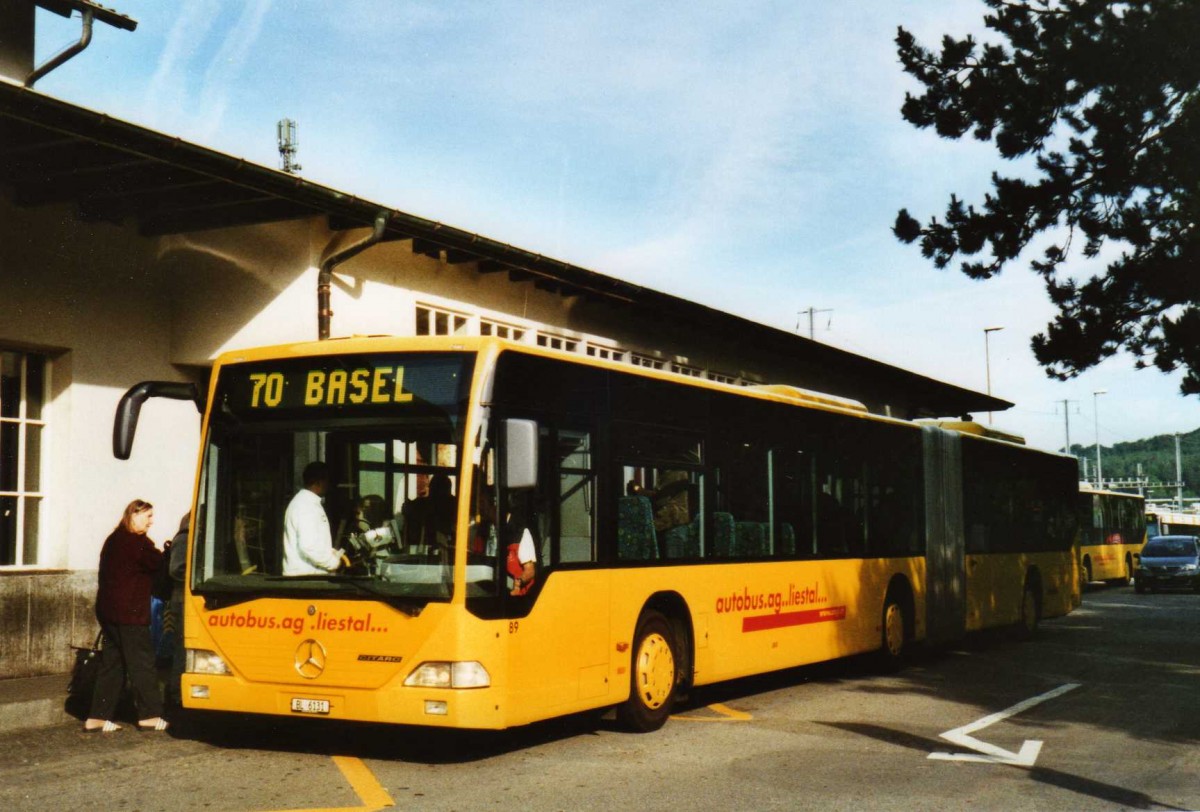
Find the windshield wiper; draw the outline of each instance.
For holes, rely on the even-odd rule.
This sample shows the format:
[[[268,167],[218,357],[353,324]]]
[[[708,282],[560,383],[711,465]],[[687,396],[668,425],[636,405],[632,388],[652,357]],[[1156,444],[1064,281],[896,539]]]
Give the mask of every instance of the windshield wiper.
[[[285,582],[290,583],[313,582],[335,584],[349,584],[361,593],[380,600],[410,616],[419,616],[429,598],[423,599],[411,596],[400,596],[379,586],[374,576],[364,575],[342,575],[329,573],[292,576],[267,576],[265,580],[275,583]]]

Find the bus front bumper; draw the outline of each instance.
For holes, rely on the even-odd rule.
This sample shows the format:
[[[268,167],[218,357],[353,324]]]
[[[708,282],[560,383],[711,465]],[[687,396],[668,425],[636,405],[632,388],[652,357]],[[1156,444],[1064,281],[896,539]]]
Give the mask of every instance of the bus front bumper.
[[[497,687],[465,689],[434,689],[398,686],[370,689],[315,685],[251,683],[232,675],[214,675],[187,673],[182,676],[182,702],[186,709],[396,724],[476,729],[501,729],[508,725]]]

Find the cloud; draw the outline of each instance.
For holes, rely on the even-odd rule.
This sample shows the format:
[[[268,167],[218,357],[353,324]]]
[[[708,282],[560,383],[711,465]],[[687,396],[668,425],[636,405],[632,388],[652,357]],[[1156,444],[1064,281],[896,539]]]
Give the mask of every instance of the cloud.
[[[224,12],[229,6],[216,0],[194,0],[178,5],[152,76],[143,95],[142,118],[159,126],[169,125],[172,131],[182,131],[202,141],[211,141],[222,129],[230,96],[248,83],[242,73],[262,30],[264,21],[271,8],[272,0],[256,0],[238,5],[240,12],[235,18]]]
[[[177,12],[152,75],[143,94],[142,119],[154,122],[174,121],[175,115],[183,106],[181,89],[186,86],[191,61],[202,49],[206,36],[219,17],[220,5],[212,0],[196,0],[179,6]]]
[[[270,9],[272,0],[255,0],[244,5],[241,14],[222,43],[204,73],[199,102],[204,124],[200,131],[202,137],[207,139],[220,130],[232,88],[247,81],[243,74],[243,70],[262,29],[264,19]]]

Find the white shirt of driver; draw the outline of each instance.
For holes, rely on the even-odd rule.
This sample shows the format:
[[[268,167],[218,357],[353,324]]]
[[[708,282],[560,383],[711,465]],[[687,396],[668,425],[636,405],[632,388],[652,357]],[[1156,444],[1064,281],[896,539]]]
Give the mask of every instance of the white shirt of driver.
[[[342,550],[333,548],[329,522],[320,497],[309,489],[303,487],[292,499],[286,510],[284,520],[283,561],[283,576],[332,573],[336,570],[341,560]]]

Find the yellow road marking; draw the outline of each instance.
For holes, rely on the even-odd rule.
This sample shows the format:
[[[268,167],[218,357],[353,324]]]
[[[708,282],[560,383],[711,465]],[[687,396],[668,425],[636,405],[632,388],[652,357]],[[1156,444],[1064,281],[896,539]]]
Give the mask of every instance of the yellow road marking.
[[[673,716],[670,718],[684,721],[713,722],[748,721],[753,718],[751,714],[730,708],[720,703],[714,703],[707,706],[707,708],[720,715],[719,717],[697,716]]]
[[[360,759],[352,757],[334,756],[333,760],[346,778],[367,809],[377,810],[393,806],[394,802],[392,798],[380,784],[371,771]]]
[[[360,759],[354,757],[332,756],[333,760],[362,803],[357,807],[315,808],[299,810],[289,810],[286,812],[377,812],[382,809],[395,806],[393,799],[379,783],[371,771]]]

